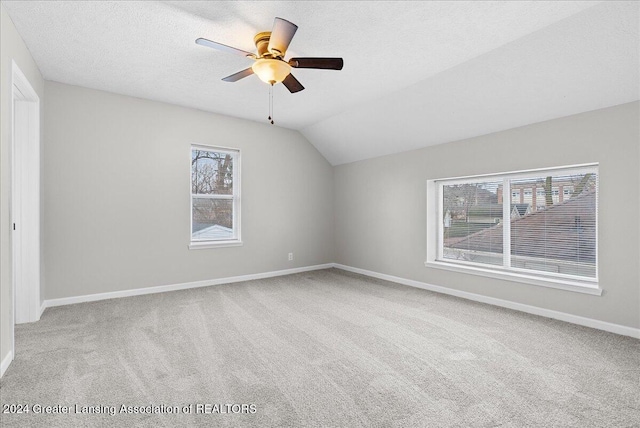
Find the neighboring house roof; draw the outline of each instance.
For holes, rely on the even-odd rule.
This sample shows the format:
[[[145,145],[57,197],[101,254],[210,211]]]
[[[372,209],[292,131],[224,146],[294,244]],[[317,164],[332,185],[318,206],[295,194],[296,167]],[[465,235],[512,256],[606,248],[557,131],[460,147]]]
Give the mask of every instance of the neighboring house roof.
[[[478,204],[484,204],[488,205],[497,203],[498,199],[497,194],[486,189],[476,188],[474,197]]]
[[[517,203],[519,204],[512,204],[513,207],[511,211],[516,210],[520,216],[522,216],[526,215],[529,209],[530,204],[526,203],[521,203],[523,204]]]
[[[192,234],[192,239],[201,240],[216,240],[227,239],[233,236],[233,229],[229,228],[219,225],[215,225],[206,227],[196,231]]]
[[[576,261],[595,262],[595,206],[596,200],[594,191],[588,191],[541,211],[537,211],[529,215],[511,220],[511,246],[513,255]],[[499,224],[470,235],[448,246],[452,248],[476,251],[502,253],[503,224]]]

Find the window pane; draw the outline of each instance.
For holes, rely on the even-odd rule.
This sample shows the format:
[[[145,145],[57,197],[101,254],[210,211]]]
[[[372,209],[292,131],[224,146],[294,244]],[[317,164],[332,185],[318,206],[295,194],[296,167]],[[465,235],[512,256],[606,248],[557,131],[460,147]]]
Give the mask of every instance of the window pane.
[[[512,203],[511,242],[511,266],[515,268],[589,277],[596,277],[596,173],[584,173],[543,176],[529,179],[511,180],[511,189],[535,186],[537,190],[535,194],[537,201],[532,201],[531,205],[519,207]]]
[[[205,150],[192,149],[191,172],[191,190],[193,194],[220,194],[229,195],[233,193],[233,157],[231,154]]]
[[[503,193],[502,181],[493,181],[480,183],[443,186],[443,216],[441,220],[443,225],[443,258],[448,259],[459,260],[496,265],[503,265],[502,226],[503,211],[502,206]]]
[[[514,203],[520,203],[520,197],[521,193],[520,189],[512,189],[512,195],[511,202]]]
[[[230,199],[219,199],[201,198],[193,197],[192,201],[193,205],[192,210],[192,240],[221,240],[234,239],[233,226],[233,201]]]

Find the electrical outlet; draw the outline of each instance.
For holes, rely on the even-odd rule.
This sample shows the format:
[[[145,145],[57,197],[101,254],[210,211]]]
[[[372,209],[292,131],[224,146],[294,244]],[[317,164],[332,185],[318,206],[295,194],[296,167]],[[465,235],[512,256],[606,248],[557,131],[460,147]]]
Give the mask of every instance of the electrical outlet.
[[[289,261],[293,261],[294,259],[294,255],[292,252],[288,254],[288,259]]]

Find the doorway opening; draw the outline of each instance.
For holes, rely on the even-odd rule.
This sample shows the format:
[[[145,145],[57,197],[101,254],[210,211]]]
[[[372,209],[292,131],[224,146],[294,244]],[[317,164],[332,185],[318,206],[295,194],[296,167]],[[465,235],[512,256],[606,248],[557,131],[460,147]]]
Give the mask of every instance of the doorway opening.
[[[14,61],[11,74],[12,103],[11,182],[11,194],[10,203],[11,221],[10,226],[11,244],[12,287],[13,305],[11,329],[12,333],[11,346],[12,356],[15,356],[15,324],[39,321],[41,313],[40,284],[40,99],[30,83]]]

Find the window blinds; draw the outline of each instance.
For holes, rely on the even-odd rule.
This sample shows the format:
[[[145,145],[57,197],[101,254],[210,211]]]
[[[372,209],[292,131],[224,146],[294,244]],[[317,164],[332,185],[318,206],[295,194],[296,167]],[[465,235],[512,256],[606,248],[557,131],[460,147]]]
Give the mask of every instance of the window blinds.
[[[536,207],[523,217],[511,219],[511,267],[519,269],[547,272],[592,278],[596,278],[596,261],[597,175],[595,171],[577,174],[552,174],[524,179],[512,179],[511,188],[528,187],[534,186],[543,190],[536,194],[536,200],[532,202],[531,207]],[[543,194],[542,200],[538,201],[538,194]]]
[[[442,202],[440,229],[440,259],[446,261],[478,264],[527,273],[584,279],[597,279],[597,201],[598,183],[597,166],[556,169],[544,171],[505,174],[481,178],[471,177],[467,179],[446,180],[440,181]]]

